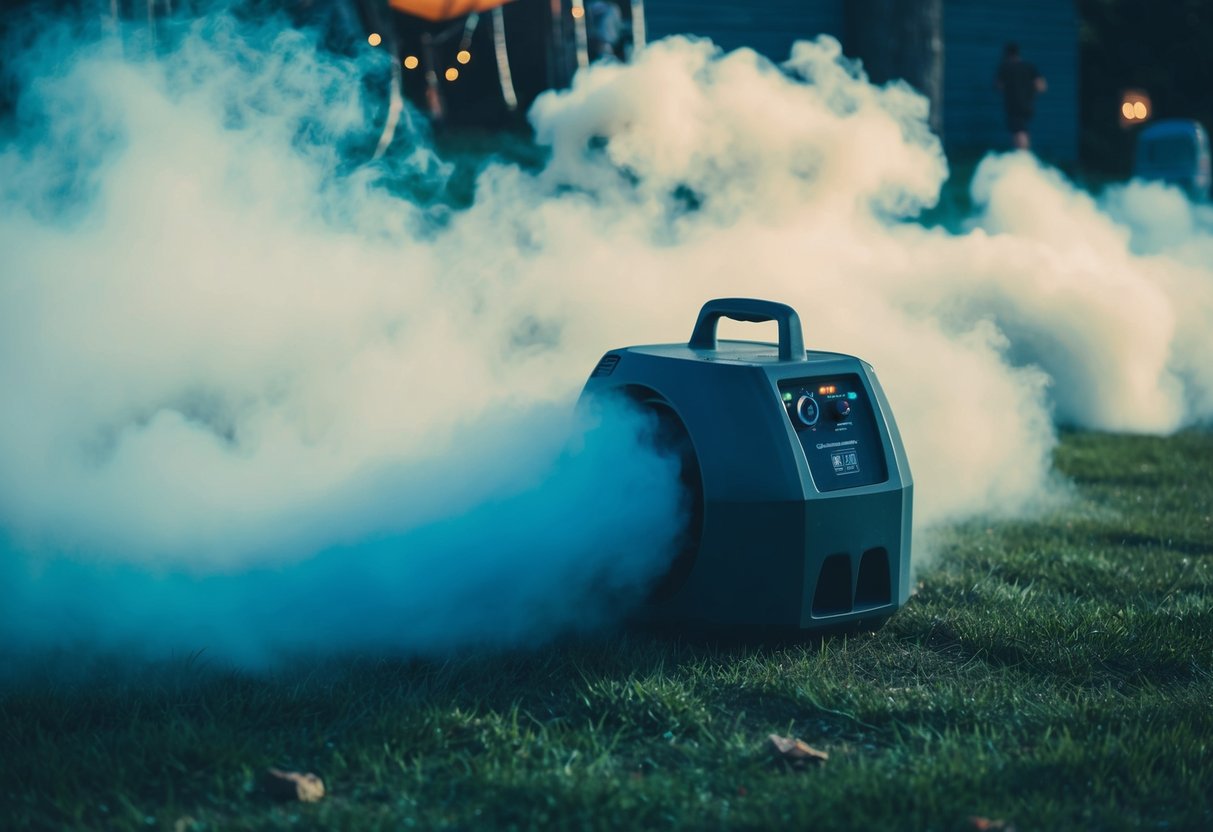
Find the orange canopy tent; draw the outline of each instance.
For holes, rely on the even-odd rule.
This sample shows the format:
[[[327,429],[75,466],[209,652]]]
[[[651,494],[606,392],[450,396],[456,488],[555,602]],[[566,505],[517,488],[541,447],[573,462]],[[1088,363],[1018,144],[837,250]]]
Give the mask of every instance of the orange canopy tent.
[[[395,10],[434,21],[442,21],[462,17],[475,12],[485,12],[512,0],[388,0],[389,5]]]

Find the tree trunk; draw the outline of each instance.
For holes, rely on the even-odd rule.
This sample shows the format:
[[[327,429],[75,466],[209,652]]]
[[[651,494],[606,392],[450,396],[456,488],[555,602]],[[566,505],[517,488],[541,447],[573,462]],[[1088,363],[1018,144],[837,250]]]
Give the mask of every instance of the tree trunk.
[[[847,54],[860,59],[871,80],[877,84],[896,79],[903,79],[927,97],[930,103],[929,124],[937,135],[942,135],[943,115],[943,78],[944,54],[942,30],[943,0],[846,0],[845,47]]]

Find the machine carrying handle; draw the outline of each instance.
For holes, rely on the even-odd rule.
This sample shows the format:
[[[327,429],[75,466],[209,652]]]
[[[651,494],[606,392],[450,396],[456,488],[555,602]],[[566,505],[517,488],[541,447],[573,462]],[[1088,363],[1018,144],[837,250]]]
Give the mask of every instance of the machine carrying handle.
[[[779,356],[780,361],[804,361],[806,356],[801,321],[795,310],[786,304],[764,300],[744,298],[720,298],[707,301],[700,312],[688,345],[692,349],[713,350],[717,348],[717,325],[721,317],[746,322],[757,322],[774,321],[778,322]]]

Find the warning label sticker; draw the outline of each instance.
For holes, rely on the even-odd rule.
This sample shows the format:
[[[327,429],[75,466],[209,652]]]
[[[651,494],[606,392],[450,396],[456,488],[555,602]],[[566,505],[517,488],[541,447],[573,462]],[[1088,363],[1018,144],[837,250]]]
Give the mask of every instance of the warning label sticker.
[[[845,450],[835,450],[830,455],[831,464],[836,475],[845,475],[859,473],[860,469],[858,461],[858,455],[856,449],[847,449]]]

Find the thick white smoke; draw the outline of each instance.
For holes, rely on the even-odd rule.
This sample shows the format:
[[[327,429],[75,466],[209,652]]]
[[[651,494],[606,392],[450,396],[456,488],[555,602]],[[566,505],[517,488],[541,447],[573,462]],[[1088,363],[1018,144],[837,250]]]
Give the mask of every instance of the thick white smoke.
[[[920,98],[904,86],[874,87],[844,63],[834,40],[800,43],[782,69],[745,50],[722,55],[710,43],[676,38],[649,46],[631,66],[596,66],[537,102],[530,117],[552,159],[539,173],[501,162],[485,167],[467,210],[427,208],[400,183],[443,175],[420,137],[387,168],[351,165],[368,124],[359,64],[320,55],[303,33],[217,16],[199,22],[159,57],[124,56],[114,38],[68,40],[22,57],[26,71],[17,128],[0,153],[0,508],[8,599],[0,628],[35,643],[90,637],[142,639],[153,621],[164,646],[211,646],[241,657],[314,644],[424,649],[486,639],[534,637],[575,623],[598,586],[622,591],[660,573],[680,520],[672,464],[640,449],[644,428],[618,418],[602,429],[579,424],[571,405],[587,372],[608,347],[684,339],[707,297],[745,295],[787,301],[802,313],[809,347],[857,354],[875,365],[893,405],[914,468],[918,528],[977,514],[1018,512],[1047,493],[1055,421],[1113,430],[1166,432],[1213,415],[1209,218],[1167,188],[1132,184],[1096,202],[1023,154],[988,158],[972,183],[978,211],[963,234],[921,227],[912,218],[935,201],[948,169]]]

